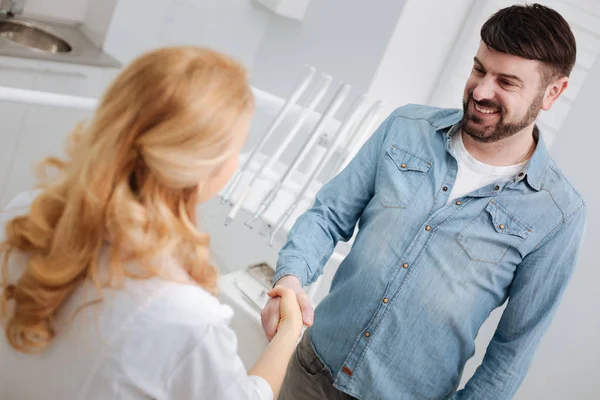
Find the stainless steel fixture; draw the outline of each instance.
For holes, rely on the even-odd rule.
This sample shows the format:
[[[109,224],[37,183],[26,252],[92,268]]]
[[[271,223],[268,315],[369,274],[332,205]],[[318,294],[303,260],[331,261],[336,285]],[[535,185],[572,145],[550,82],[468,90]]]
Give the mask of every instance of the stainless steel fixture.
[[[6,19],[0,19],[0,37],[27,47],[40,51],[44,51],[52,53],[69,53],[72,49],[71,44],[50,32],[50,28],[44,27],[43,25],[33,22],[9,18]]]
[[[121,64],[94,44],[87,36],[83,24],[76,22],[59,21],[39,16],[30,16],[26,15],[10,16],[4,12],[0,12],[0,56],[24,58],[92,66],[119,68]],[[0,0],[0,5],[4,5],[5,0]]]
[[[37,15],[24,14],[26,0],[0,0],[0,57],[13,57],[34,59],[92,66],[117,68],[121,66],[117,60],[105,53],[100,46],[93,43],[88,36],[85,26],[79,22],[62,21]]]

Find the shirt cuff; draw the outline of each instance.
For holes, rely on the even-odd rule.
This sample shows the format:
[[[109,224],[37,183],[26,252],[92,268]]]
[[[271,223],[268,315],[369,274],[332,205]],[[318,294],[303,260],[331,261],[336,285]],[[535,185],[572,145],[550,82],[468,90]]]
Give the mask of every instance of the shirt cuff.
[[[256,398],[256,400],[272,400],[274,397],[274,395],[271,387],[265,379],[259,376],[251,375],[247,377],[255,389],[256,397],[253,397],[253,400]]]
[[[309,269],[306,261],[299,257],[295,256],[286,256],[288,257],[283,257],[278,260],[277,265],[276,272],[273,280],[274,284],[280,279],[285,276],[289,275],[294,276],[299,279],[301,286],[304,287],[308,283],[309,277],[308,273]]]

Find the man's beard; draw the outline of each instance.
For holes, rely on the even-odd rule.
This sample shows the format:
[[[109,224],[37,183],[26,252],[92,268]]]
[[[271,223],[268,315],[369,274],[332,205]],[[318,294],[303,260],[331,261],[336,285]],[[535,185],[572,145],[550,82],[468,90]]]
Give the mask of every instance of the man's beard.
[[[476,102],[473,97],[473,92],[469,93],[467,102],[463,100],[463,109],[464,113],[460,125],[463,131],[477,141],[485,143],[490,143],[499,141],[512,136],[531,124],[536,120],[542,105],[544,96],[544,91],[540,91],[538,95],[531,104],[526,114],[521,121],[514,123],[504,123],[504,109],[501,105],[488,100]],[[500,117],[498,122],[492,125],[488,125],[481,128],[472,125],[479,124],[483,121],[478,115],[469,115],[468,108],[469,102],[474,102],[483,107],[497,109]]]

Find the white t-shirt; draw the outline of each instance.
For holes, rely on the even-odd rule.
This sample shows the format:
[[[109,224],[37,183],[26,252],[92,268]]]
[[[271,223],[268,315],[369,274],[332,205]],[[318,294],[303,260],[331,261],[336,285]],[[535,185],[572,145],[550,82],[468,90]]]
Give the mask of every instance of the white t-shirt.
[[[462,132],[459,130],[451,136],[451,148],[458,162],[458,171],[456,180],[449,197],[448,202],[466,195],[480,188],[494,183],[512,180],[524,167],[528,161],[519,164],[508,166],[494,166],[483,163],[475,159],[467,150],[464,145],[462,138]]]
[[[151,399],[272,400],[274,395],[269,385],[263,378],[248,375],[237,353],[236,334],[227,326],[233,312],[228,306],[221,305],[217,299],[195,284],[169,282],[155,278],[147,280],[126,279],[124,289],[104,289],[104,301],[98,304],[87,306],[73,318],[73,313],[79,304],[98,297],[92,283],[83,283],[59,311],[57,336],[45,352],[35,355],[26,355],[10,348],[3,331],[0,336],[0,399],[24,399],[64,400]],[[0,216],[0,239],[4,239],[4,226],[8,218],[28,209],[32,195],[20,195]],[[10,280],[14,281],[25,264],[25,255],[14,255],[10,261]],[[107,247],[101,253],[99,268],[108,264]]]

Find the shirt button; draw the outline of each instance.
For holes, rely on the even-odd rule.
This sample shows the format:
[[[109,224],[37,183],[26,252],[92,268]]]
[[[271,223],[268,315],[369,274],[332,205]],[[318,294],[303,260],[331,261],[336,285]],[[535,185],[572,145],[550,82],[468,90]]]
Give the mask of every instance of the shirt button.
[[[497,192],[500,188],[497,184],[494,189],[495,189]]]
[[[366,331],[368,332],[365,332],[365,337],[370,337],[370,332]]]
[[[499,227],[501,230],[505,229],[505,225],[504,224],[500,224]]]
[[[458,206],[460,206],[462,204],[461,201],[456,201],[455,205],[456,204]]]
[[[445,186],[441,189],[445,192],[448,191],[448,187],[446,186]]]
[[[408,263],[404,263],[403,266],[404,269],[406,269],[410,266],[409,265]]]
[[[406,168],[407,165],[404,163],[402,163],[401,166],[401,168]]]
[[[429,225],[425,227],[425,229],[426,231],[430,231],[431,229],[431,225],[430,227]]]
[[[383,303],[387,304],[389,301],[389,299],[388,298],[384,298],[383,301]]]
[[[523,177],[524,175],[523,171],[522,173],[521,171],[518,175],[519,177]]]

